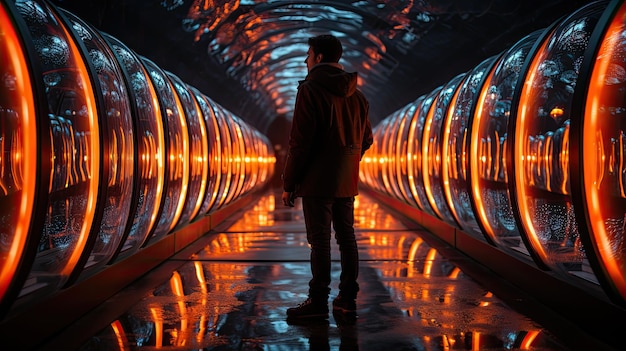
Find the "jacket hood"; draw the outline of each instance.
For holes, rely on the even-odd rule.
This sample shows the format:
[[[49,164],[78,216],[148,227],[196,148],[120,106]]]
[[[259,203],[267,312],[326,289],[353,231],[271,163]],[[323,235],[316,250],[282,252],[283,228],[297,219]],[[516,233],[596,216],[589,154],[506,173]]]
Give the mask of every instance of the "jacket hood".
[[[349,73],[343,70],[339,64],[318,64],[311,69],[305,80],[309,81],[314,81],[330,92],[335,95],[343,97],[353,95],[357,88],[357,73],[355,72]]]

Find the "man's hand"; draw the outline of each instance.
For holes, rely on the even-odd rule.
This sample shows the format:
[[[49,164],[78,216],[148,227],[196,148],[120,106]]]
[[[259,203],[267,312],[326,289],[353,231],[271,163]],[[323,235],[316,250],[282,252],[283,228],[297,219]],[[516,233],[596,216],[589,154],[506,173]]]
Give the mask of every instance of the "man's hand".
[[[295,198],[295,194],[294,192],[290,192],[284,191],[282,194],[282,199],[283,203],[285,206],[294,207]]]

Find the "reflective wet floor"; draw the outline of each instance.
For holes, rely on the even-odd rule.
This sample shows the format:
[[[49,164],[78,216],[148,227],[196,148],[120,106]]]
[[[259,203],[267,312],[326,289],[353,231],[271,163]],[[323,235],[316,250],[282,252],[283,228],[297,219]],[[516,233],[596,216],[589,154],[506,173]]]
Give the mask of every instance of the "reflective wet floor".
[[[360,255],[359,292],[356,318],[330,314],[328,319],[294,324],[286,320],[286,309],[306,300],[309,276],[309,254],[300,202],[293,208],[282,207],[279,189],[269,189],[255,204],[242,209],[212,232],[104,304],[49,343],[49,348],[69,350],[376,350],[572,350],[588,342],[580,340],[582,333],[572,328],[563,334],[563,328],[549,329],[541,319],[548,316],[547,312],[514,289],[499,284],[500,296],[481,285],[460,267],[468,267],[475,272],[481,272],[480,268],[471,268],[471,261],[456,254],[428,233],[384,208],[366,194],[358,195],[356,203],[356,226]],[[340,271],[339,252],[333,242],[333,281],[330,300],[336,296]]]

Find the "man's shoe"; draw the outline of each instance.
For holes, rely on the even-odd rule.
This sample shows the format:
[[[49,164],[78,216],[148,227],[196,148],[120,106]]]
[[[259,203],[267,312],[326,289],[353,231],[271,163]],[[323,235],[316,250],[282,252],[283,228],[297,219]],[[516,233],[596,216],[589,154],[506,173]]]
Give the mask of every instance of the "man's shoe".
[[[333,301],[332,306],[333,304],[333,311],[337,311],[345,313],[356,313],[356,304],[355,299],[346,298],[339,294]]]
[[[328,307],[327,303],[314,302],[311,298],[309,298],[296,307],[287,309],[287,317],[291,319],[318,318],[328,318]]]

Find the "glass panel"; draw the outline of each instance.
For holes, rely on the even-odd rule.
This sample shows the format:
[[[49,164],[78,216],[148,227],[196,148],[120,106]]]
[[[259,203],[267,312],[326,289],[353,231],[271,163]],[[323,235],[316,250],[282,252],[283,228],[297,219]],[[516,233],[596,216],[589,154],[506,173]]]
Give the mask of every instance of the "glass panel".
[[[142,57],[141,59],[150,77],[158,96],[165,128],[166,142],[166,179],[161,206],[160,216],[156,227],[152,235],[148,240],[152,242],[158,241],[161,237],[169,233],[177,225],[182,213],[189,177],[189,137],[186,119],[180,102],[169,79],[163,71],[150,60]]]
[[[37,155],[41,146],[37,135],[38,125],[36,115],[33,79],[25,58],[28,56],[22,44],[16,27],[10,17],[4,3],[0,3],[0,76],[2,80],[0,86],[0,302],[4,298],[8,291],[21,288],[24,279],[17,281],[15,277],[22,273],[18,270],[24,261],[29,240],[37,240],[36,235],[29,235],[35,202],[37,183]],[[41,179],[44,181],[48,178],[43,174]]]
[[[536,254],[545,264],[554,269],[573,274],[595,281],[595,277],[587,263],[585,250],[580,240],[579,225],[570,195],[569,148],[570,119],[577,116],[572,115],[572,97],[578,78],[579,69],[592,32],[606,4],[594,3],[582,8],[562,21],[542,44],[531,62],[521,91],[515,128],[513,161],[514,186],[521,224]]]
[[[595,57],[586,99],[581,145],[582,155],[582,178],[581,186],[586,206],[585,214],[596,256],[613,287],[613,292],[618,294],[622,300],[626,300],[626,244],[624,237],[626,210],[626,125],[626,64],[623,57],[626,52],[626,4],[622,3],[603,36],[599,50]]]
[[[399,189],[405,202],[410,205],[415,205],[415,200],[409,184],[412,179],[409,179],[409,174],[408,170],[409,158],[413,157],[408,152],[408,137],[417,106],[416,108],[417,103],[414,102],[409,104],[402,115],[396,139],[396,177]]]
[[[472,196],[477,210],[476,215],[485,235],[499,247],[518,252],[528,259],[530,255],[517,226],[513,212],[511,198],[508,188],[507,155],[508,131],[513,96],[520,90],[519,77],[524,71],[524,63],[529,53],[542,31],[537,31],[520,40],[499,58],[482,87],[472,123],[470,162]]]
[[[373,143],[364,155],[363,159],[360,166],[359,179],[363,184],[376,191],[380,192],[381,190],[378,183],[376,179],[376,174],[377,170],[376,165],[377,161],[378,137],[380,125],[384,120],[372,129],[373,137]]]
[[[468,178],[469,166],[469,136],[468,129],[475,110],[475,102],[488,70],[492,68],[495,56],[484,61],[471,71],[463,80],[448,110],[447,118],[444,122],[443,132],[444,138],[442,146],[443,150],[442,176],[446,185],[444,189],[446,197],[452,213],[463,230],[481,239],[485,239],[477,223],[473,210]]]
[[[399,187],[397,167],[399,166],[401,156],[397,155],[398,131],[408,106],[401,109],[391,118],[390,129],[387,133],[389,137],[387,145],[387,150],[386,154],[388,157],[389,162],[387,164],[389,182],[391,186],[392,193],[395,198],[401,201],[405,201],[404,197]]]
[[[136,164],[138,168],[135,174],[136,187],[134,205],[131,209],[132,225],[118,252],[128,255],[133,253],[140,247],[155,228],[160,206],[165,179],[165,145],[164,126],[157,98],[157,93],[148,75],[136,54],[115,38],[104,34],[105,38],[113,49],[125,73],[129,93],[131,97],[130,102],[134,117],[137,150]]]
[[[379,158],[377,163],[376,163],[378,171],[378,176],[377,176],[381,189],[383,189],[384,193],[391,197],[395,197],[390,182],[388,174],[389,164],[390,162],[388,152],[390,131],[391,125],[394,115],[391,116],[380,123],[380,127],[377,134],[378,145],[377,152]]]
[[[193,92],[201,110],[207,129],[208,151],[208,180],[206,194],[199,212],[202,214],[207,214],[216,202],[221,182],[221,151],[220,132],[217,118],[212,107],[213,102],[192,87]]]
[[[74,30],[80,37],[88,51],[89,57],[97,75],[98,90],[102,97],[104,104],[101,111],[99,121],[106,134],[102,146],[105,150],[104,166],[103,174],[108,175],[107,185],[104,189],[103,218],[90,255],[84,266],[89,271],[93,271],[107,263],[116,252],[127,226],[133,191],[134,161],[134,140],[132,118],[129,103],[129,98],[120,68],[113,53],[96,31],[71,13],[65,12]]]
[[[243,122],[241,125],[244,139],[245,153],[244,152],[245,178],[242,191],[242,195],[247,193],[256,182],[259,174],[258,156],[259,154],[258,149],[258,142],[254,139],[255,135],[252,129]]]
[[[192,93],[181,79],[171,73],[167,73],[178,95],[185,113],[190,138],[189,143],[190,162],[189,179],[186,202],[178,225],[189,223],[198,213],[202,204],[206,187],[208,171],[208,161],[206,157],[208,153],[208,142],[206,138],[206,127],[198,105]]]
[[[442,87],[438,87],[425,96],[419,104],[411,126],[408,138],[409,138],[408,152],[413,155],[409,167],[414,175],[412,187],[416,201],[421,209],[433,216],[436,216],[435,212],[431,206],[425,187],[425,178],[427,175],[424,171],[425,168],[424,163],[423,144],[426,119],[432,106]]]
[[[57,16],[44,2],[23,1],[16,4],[30,31],[43,71],[42,81],[46,88],[47,108],[45,112],[49,119],[49,134],[52,146],[51,153],[43,156],[52,167],[39,171],[50,172],[51,179],[48,189],[48,200],[45,227],[41,235],[36,258],[29,277],[22,290],[21,295],[29,294],[33,298],[35,290],[42,293],[56,289],[66,282],[70,274],[76,267],[86,245],[93,221],[100,179],[100,142],[96,106],[88,71],[78,48]]]
[[[228,117],[221,106],[214,102],[212,105],[219,125],[220,139],[221,160],[220,165],[221,179],[216,206],[212,210],[218,209],[227,203],[227,198],[232,191],[231,188],[232,177],[233,175],[231,158],[232,159],[233,150],[230,128],[228,122]]]
[[[444,186],[442,176],[442,164],[443,122],[446,117],[447,112],[453,97],[465,73],[455,77],[446,84],[442,88],[437,95],[427,116],[424,125],[422,149],[422,164],[424,175],[424,186],[428,199],[433,210],[438,217],[451,225],[458,226],[448,207],[443,188]]]
[[[233,144],[232,166],[233,176],[233,181],[231,191],[226,201],[229,203],[238,198],[241,194],[246,174],[245,163],[243,162],[245,155],[245,142],[242,131],[241,123],[242,123],[240,119],[228,111],[225,111],[229,121],[228,124]]]
[[[274,153],[274,149],[268,137],[262,134],[257,130],[255,128],[254,132],[256,136],[259,152],[261,167],[258,180],[255,185],[258,184],[264,184],[270,180],[274,173],[275,169],[276,158]]]

